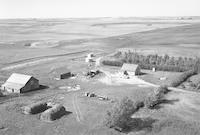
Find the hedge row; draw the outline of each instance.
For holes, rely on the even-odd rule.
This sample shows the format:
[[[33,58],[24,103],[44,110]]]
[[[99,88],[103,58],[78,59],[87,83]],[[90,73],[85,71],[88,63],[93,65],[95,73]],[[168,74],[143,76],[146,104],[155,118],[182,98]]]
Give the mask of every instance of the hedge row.
[[[107,111],[106,116],[104,122],[107,127],[116,129],[117,130],[121,130],[119,131],[125,130],[129,128],[130,128],[130,121],[132,120],[131,115],[138,111],[139,108],[144,106],[143,102],[135,102],[130,99],[127,97],[126,97],[121,100],[121,101],[116,103],[111,109]]]
[[[104,123],[107,127],[116,129],[117,130],[121,131],[126,130],[133,126],[131,123],[132,123],[136,120],[130,117],[132,116],[132,115],[140,109],[140,108],[145,107],[149,109],[153,109],[155,106],[160,104],[163,103],[164,95],[168,93],[169,91],[166,86],[162,86],[154,90],[154,92],[145,99],[141,101],[134,101],[130,99],[127,97],[123,98],[121,101],[116,103],[112,108],[107,111]],[[134,126],[138,126],[137,124]]]
[[[163,101],[165,94],[167,94],[169,91],[167,87],[168,86],[161,86],[154,90],[154,93],[150,94],[144,101],[144,106],[147,108],[152,109],[156,106],[162,103],[163,103]]]
[[[175,78],[174,77],[174,81],[173,79],[170,84],[168,85],[172,87],[177,87],[178,86],[185,81],[190,77],[198,73],[197,72],[196,70],[188,70],[190,71],[183,72],[179,77]]]
[[[104,65],[115,66],[119,66],[119,67],[123,65],[123,62],[119,60],[103,60],[102,63]]]

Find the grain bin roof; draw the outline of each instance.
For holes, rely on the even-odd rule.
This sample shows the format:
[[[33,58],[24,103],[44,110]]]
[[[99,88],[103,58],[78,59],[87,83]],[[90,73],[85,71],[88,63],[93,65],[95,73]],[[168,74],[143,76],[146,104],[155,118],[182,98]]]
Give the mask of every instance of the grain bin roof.
[[[8,79],[6,82],[17,84],[21,84],[24,85],[30,80],[32,76],[28,75],[20,74],[17,73],[13,73]]]
[[[123,71],[129,71],[133,72],[136,71],[136,70],[139,66],[135,64],[130,64],[124,63],[121,69]]]

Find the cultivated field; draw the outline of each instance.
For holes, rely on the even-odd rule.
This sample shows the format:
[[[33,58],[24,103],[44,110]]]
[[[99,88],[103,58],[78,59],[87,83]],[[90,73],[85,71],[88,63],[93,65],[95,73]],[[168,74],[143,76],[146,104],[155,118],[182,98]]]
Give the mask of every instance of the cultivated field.
[[[119,72],[121,67],[113,67],[100,65],[98,67],[103,73],[92,78],[85,77],[85,73],[94,68],[95,62],[90,68],[84,60],[88,53],[93,52],[97,60],[118,50],[124,50],[128,49],[135,50],[143,54],[158,54],[162,55],[167,54],[171,56],[196,57],[200,57],[200,20],[197,18],[182,20],[175,18],[118,18],[68,19],[52,19],[0,20],[0,85],[3,84],[12,73],[20,73],[32,75],[38,79],[43,87],[43,89],[22,94],[12,94],[0,98],[0,134],[5,135],[106,135],[124,135],[122,134],[139,135],[196,135],[200,134],[200,94],[194,91],[192,92],[179,89],[172,90],[166,96],[166,103],[160,105],[155,109],[142,108],[131,117],[137,117],[141,122],[142,126],[125,133],[106,127],[103,123],[106,112],[118,101],[125,97],[128,97],[134,100],[143,100],[150,94],[151,94],[157,85],[166,84],[181,73],[157,71],[159,72],[154,72],[142,69],[143,75],[129,79],[121,78]],[[38,101],[44,101],[62,104],[69,113],[59,119],[49,123],[39,120],[40,114],[30,115],[22,114],[21,107]],[[54,69],[65,68],[77,76],[67,79],[61,80],[56,80],[56,73]],[[96,95],[108,97],[109,100],[101,100],[96,97],[89,97],[83,96],[85,92],[95,93]],[[80,89],[76,90],[69,90],[68,86],[72,87],[80,84]],[[190,80],[198,82],[198,75],[190,77]],[[167,79],[163,81],[158,79],[165,76]]]

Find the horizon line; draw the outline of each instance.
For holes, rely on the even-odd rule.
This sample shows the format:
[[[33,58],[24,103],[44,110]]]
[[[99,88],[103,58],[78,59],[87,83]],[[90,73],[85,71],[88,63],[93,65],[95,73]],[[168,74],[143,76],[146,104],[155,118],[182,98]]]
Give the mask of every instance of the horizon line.
[[[181,16],[117,16],[119,17],[115,16],[116,17],[112,16],[108,16],[96,17],[23,17],[13,18],[15,17],[11,18],[0,18],[0,20],[13,19],[83,19],[81,18],[85,19],[89,18],[87,19],[98,18],[173,18],[188,17],[200,17],[200,16],[194,15],[188,15],[190,16],[186,15],[185,16],[179,15]]]

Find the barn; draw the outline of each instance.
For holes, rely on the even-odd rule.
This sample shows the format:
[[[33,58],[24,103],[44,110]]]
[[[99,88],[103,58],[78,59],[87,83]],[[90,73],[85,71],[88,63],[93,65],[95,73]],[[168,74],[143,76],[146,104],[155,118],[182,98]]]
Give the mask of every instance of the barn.
[[[122,71],[124,75],[140,75],[141,71],[140,70],[140,66],[135,64],[130,64],[124,63],[121,69],[121,71]]]
[[[32,76],[28,75],[21,74],[15,73],[13,73],[8,79],[1,87],[1,89],[10,93],[22,93],[37,89],[38,89],[40,85],[39,84],[39,80],[38,80]]]

